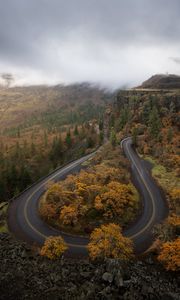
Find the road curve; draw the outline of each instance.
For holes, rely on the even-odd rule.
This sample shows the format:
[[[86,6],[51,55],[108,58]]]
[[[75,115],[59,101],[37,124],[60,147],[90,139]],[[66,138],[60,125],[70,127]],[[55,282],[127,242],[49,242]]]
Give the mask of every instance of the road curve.
[[[87,255],[87,251],[86,246],[88,242],[88,238],[66,234],[55,229],[46,224],[39,216],[38,211],[39,200],[42,194],[44,193],[46,184],[49,180],[58,181],[64,179],[69,174],[79,171],[82,167],[82,164],[97,153],[95,152],[70,163],[64,167],[57,170],[38,182],[28,189],[13,201],[10,204],[8,212],[8,223],[9,229],[18,239],[26,241],[31,244],[42,245],[48,236],[57,235],[61,235],[69,246],[66,254],[67,256],[80,257]],[[136,152],[133,150],[131,138],[126,138],[121,143],[121,145],[127,158],[129,159],[131,163],[133,180],[141,195],[143,207],[142,212],[137,221],[124,232],[125,235],[133,239],[136,253],[142,253],[148,248],[152,241],[152,229],[155,224],[160,222],[167,216],[168,210],[167,206],[158,187],[152,178],[148,170],[144,161],[140,159]]]

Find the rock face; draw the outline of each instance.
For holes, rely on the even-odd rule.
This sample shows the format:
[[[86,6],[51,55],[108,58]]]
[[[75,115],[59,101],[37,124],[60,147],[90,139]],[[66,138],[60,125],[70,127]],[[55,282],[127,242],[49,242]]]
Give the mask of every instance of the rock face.
[[[63,259],[55,261],[51,261],[38,255],[33,253],[26,245],[13,240],[10,236],[5,234],[0,236],[0,299],[16,300],[29,299],[43,300],[50,299],[83,299],[123,299],[128,300],[139,299],[163,299],[176,300],[180,299],[178,296],[178,276],[175,274],[167,273],[158,266],[150,259],[146,259],[146,261],[137,261],[128,265],[116,260],[111,259],[107,260],[103,263],[92,263],[87,260],[83,260]]]

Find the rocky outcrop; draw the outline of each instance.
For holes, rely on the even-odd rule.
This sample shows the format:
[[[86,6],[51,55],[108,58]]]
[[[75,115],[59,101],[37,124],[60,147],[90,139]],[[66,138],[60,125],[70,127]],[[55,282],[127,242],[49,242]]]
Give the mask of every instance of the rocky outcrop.
[[[150,257],[143,261],[137,261],[128,265],[112,259],[108,260],[103,263],[92,263],[87,260],[62,259],[57,261],[51,261],[36,254],[26,245],[13,240],[10,236],[4,234],[0,236],[0,259],[1,263],[0,270],[0,299],[16,300],[27,299],[44,299],[83,299],[122,299],[127,300],[140,299],[149,299],[178,300],[178,277],[171,273],[164,272]]]

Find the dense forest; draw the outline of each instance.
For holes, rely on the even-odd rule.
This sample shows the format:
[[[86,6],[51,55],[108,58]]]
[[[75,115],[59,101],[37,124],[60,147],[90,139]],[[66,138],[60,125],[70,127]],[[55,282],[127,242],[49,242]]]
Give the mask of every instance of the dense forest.
[[[102,142],[103,137],[100,133],[98,124],[102,119],[105,104],[111,100],[112,95],[105,91],[87,84],[65,86],[45,87],[47,86],[34,87],[12,88],[0,90],[1,117],[0,124],[0,202],[6,201],[17,194],[42,176],[47,174],[58,166],[68,161],[76,158],[92,150]]]

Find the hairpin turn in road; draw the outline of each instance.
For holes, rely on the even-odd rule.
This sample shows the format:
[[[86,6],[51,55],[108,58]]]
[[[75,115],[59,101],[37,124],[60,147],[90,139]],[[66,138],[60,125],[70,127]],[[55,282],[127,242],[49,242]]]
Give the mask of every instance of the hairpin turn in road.
[[[92,157],[97,153],[95,152],[70,163],[63,167],[55,171],[32,186],[22,193],[15,199],[10,204],[8,212],[8,225],[10,230],[16,238],[26,241],[32,244],[42,245],[48,236],[61,235],[68,245],[67,256],[80,257],[87,255],[87,251],[86,246],[88,242],[88,238],[79,236],[69,235],[49,226],[40,217],[38,213],[39,199],[44,192],[48,181],[52,180],[57,181],[64,179],[67,175],[79,171],[83,163]],[[121,145],[127,158],[128,158],[131,163],[131,168],[133,181],[140,193],[142,201],[142,211],[138,218],[128,229],[124,230],[123,234],[133,239],[136,254],[137,253],[142,253],[149,247],[152,242],[152,229],[154,225],[161,222],[168,215],[168,209],[165,201],[159,188],[151,176],[146,164],[137,154],[132,145],[132,139],[129,137],[121,141]]]

